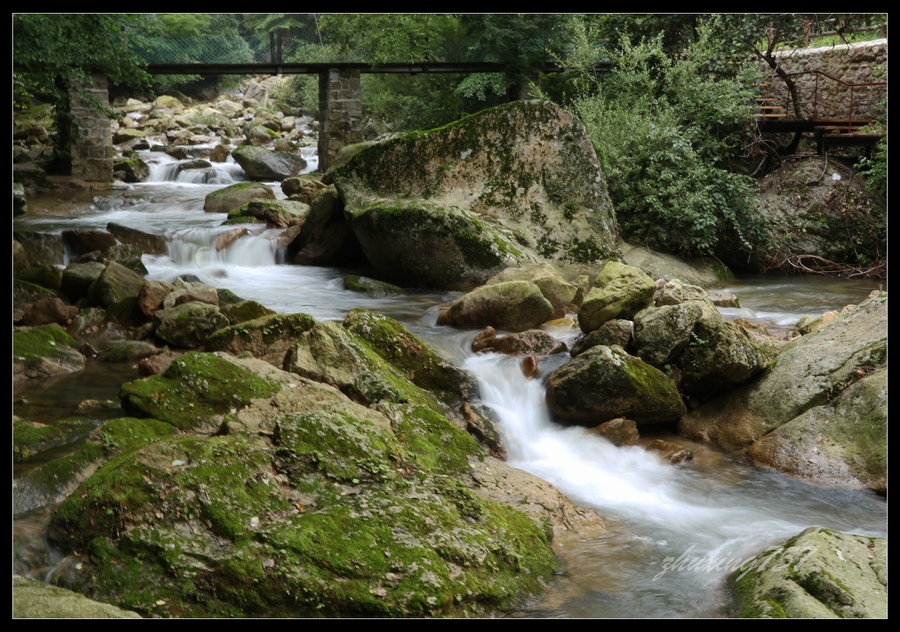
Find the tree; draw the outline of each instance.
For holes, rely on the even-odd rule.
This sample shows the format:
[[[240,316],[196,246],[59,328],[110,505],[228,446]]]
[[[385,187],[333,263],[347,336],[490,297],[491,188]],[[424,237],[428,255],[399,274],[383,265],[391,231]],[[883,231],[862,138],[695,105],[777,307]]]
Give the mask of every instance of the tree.
[[[57,169],[64,171],[69,168],[69,153],[77,131],[77,124],[69,110],[69,93],[90,81],[90,73],[97,72],[106,74],[112,82],[138,85],[149,83],[149,76],[144,70],[143,61],[136,51],[142,46],[142,29],[149,18],[140,15],[56,14],[15,14],[13,19],[14,33],[14,102],[20,106],[27,106],[35,98],[41,98],[53,104],[57,128],[54,164]],[[92,99],[91,94],[84,94],[85,98]]]

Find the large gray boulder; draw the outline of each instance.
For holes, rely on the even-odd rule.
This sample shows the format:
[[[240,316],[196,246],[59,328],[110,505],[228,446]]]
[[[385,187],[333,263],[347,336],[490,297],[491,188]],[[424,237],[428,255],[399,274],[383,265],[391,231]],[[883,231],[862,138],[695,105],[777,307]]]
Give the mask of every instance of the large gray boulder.
[[[689,437],[701,435],[728,449],[745,448],[778,428],[777,433],[752,451],[760,460],[795,473],[856,487],[862,482],[876,490],[884,486],[886,454],[886,389],[883,369],[886,365],[887,293],[874,293],[869,299],[819,330],[796,339],[784,346],[775,363],[760,377],[699,407],[680,420],[679,432]],[[776,455],[776,445],[787,450],[784,455]],[[798,462],[806,456],[806,465]],[[805,431],[816,433],[806,437]]]
[[[235,148],[232,152],[232,157],[238,163],[251,179],[265,181],[280,181],[292,176],[298,175],[306,166],[306,161],[298,155],[282,152],[276,152],[260,147],[245,145]]]
[[[732,573],[728,582],[737,598],[733,616],[753,618],[887,618],[887,540],[835,532],[821,527],[811,527],[781,545],[769,548]]]
[[[558,369],[550,376],[547,387],[546,398],[550,410],[558,417],[585,425],[594,426],[621,416],[634,420],[638,425],[677,420],[685,413],[685,406],[673,381],[660,371],[641,360],[626,353],[620,347],[594,346]]]
[[[599,162],[583,126],[575,117],[552,103],[520,101],[479,113],[440,129],[402,136],[367,146],[353,146],[340,155],[330,175],[344,201],[346,214],[369,260],[387,280],[401,285],[461,290],[469,290],[506,268],[516,267],[542,258],[558,262],[589,263],[616,255],[615,221]]]

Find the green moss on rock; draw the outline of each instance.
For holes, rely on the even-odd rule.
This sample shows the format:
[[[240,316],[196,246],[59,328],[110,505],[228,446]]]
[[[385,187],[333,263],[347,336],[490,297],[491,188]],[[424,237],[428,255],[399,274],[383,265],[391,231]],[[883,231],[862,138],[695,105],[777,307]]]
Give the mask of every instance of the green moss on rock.
[[[217,426],[222,416],[233,408],[247,405],[251,399],[273,394],[279,387],[228,361],[214,355],[196,352],[191,352],[176,359],[165,373],[145,379],[123,384],[121,392],[122,406],[132,414],[152,417],[169,423],[183,429]]]

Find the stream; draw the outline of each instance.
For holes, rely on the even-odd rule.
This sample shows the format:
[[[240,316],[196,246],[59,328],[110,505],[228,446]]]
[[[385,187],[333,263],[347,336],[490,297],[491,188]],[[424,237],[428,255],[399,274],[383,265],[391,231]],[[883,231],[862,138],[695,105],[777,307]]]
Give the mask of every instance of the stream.
[[[607,529],[590,537],[561,537],[555,545],[566,569],[542,602],[517,615],[537,617],[726,617],[730,599],[723,582],[728,572],[766,548],[811,526],[886,538],[886,499],[865,491],[845,491],[808,485],[773,471],[755,467],[747,458],[660,433],[692,450],[695,458],[679,466],[665,464],[639,446],[618,448],[581,428],[554,424],[543,400],[546,377],[570,358],[565,353],[543,359],[537,379],[525,379],[515,358],[494,354],[473,354],[469,347],[477,331],[435,326],[442,305],[461,293],[409,290],[399,297],[376,299],[342,288],[345,274],[372,271],[283,265],[275,231],[259,225],[220,253],[212,246],[226,215],[202,212],[205,195],[244,177],[234,163],[215,164],[215,173],[201,179],[173,168],[172,159],[162,154],[146,155],[154,164],[151,182],[127,186],[81,200],[30,202],[31,214],[15,219],[15,229],[54,232],[69,228],[104,228],[112,222],[167,236],[168,255],[143,255],[149,279],[171,282],[179,275],[190,273],[206,284],[226,289],[282,313],[304,312],[320,320],[342,319],[351,308],[364,307],[398,319],[448,359],[472,373],[479,380],[481,403],[497,413],[509,451],[509,463],[552,483],[578,505],[595,509],[607,520]],[[862,301],[879,283],[811,277],[757,277],[731,281],[717,288],[738,295],[742,308],[722,310],[727,318],[743,317],[766,325],[771,332],[786,332],[805,314],[816,315]],[[70,415],[79,401],[89,398],[118,400],[119,384],[138,378],[136,367],[102,365],[88,359],[85,371],[55,381],[51,387],[23,389],[15,393],[14,414],[50,424]],[[548,331],[571,345],[580,331],[559,325]],[[40,529],[41,520],[33,514],[15,520],[15,529]],[[705,561],[688,570],[677,561],[695,558]],[[92,342],[99,350],[114,341],[114,335]],[[285,198],[278,183],[269,183],[281,200]],[[307,170],[317,167],[313,157]]]

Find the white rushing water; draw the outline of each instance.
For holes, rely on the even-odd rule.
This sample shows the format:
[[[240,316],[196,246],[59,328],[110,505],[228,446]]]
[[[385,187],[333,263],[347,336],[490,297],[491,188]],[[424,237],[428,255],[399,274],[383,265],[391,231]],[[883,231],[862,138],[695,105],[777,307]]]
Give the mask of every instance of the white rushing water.
[[[204,196],[224,185],[185,179],[170,159],[156,157],[153,177],[178,180],[143,184],[67,215],[36,215],[20,222],[37,230],[59,230],[69,227],[105,228],[109,221],[167,236],[168,254],[143,256],[149,278],[170,281],[186,273],[282,313],[306,312],[318,319],[342,319],[353,306],[373,309],[395,317],[449,358],[474,374],[479,381],[481,402],[497,414],[508,447],[510,464],[548,480],[577,504],[595,509],[610,522],[605,534],[567,543],[563,553],[568,569],[555,594],[556,600],[536,607],[530,614],[548,616],[715,616],[723,614],[728,599],[722,587],[728,570],[769,546],[816,524],[841,531],[885,537],[885,500],[867,492],[834,490],[809,486],[772,471],[757,468],[743,458],[685,442],[695,453],[694,460],[678,466],[667,465],[641,447],[618,448],[582,428],[561,426],[552,419],[544,400],[546,376],[570,358],[567,353],[544,359],[536,379],[524,378],[516,358],[492,354],[474,354],[468,349],[476,332],[434,326],[442,303],[459,294],[409,290],[400,297],[377,299],[342,289],[346,270],[284,265],[280,231],[250,225],[222,226],[226,215],[202,212]],[[760,279],[729,284],[725,289],[738,294],[743,308],[760,319],[786,328],[806,313],[818,314],[863,299],[872,287],[833,281]],[[240,171],[224,163],[213,167],[216,178],[241,179]],[[680,560],[705,559],[705,567],[687,571]],[[220,238],[237,230],[247,230],[223,248]],[[551,331],[570,344],[576,331]],[[278,183],[271,183],[283,199]]]

